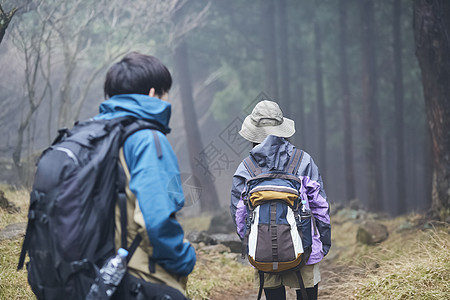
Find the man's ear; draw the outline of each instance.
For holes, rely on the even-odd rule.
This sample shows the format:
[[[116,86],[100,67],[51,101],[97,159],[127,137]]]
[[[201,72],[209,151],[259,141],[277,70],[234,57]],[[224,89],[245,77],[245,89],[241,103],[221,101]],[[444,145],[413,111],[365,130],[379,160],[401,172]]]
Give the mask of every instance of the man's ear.
[[[153,88],[151,88],[149,92],[149,96],[152,97],[156,96],[155,95],[155,89]]]

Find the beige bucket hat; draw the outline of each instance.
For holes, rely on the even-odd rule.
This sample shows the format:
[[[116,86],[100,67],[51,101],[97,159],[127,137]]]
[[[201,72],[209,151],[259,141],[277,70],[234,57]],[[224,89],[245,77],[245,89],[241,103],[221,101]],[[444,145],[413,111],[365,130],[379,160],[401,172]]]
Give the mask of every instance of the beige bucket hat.
[[[251,114],[246,117],[239,132],[240,135],[247,140],[254,143],[261,143],[268,135],[272,135],[287,138],[292,136],[295,132],[295,122],[292,120],[284,117],[279,105],[275,102],[267,100],[262,100],[255,106]]]

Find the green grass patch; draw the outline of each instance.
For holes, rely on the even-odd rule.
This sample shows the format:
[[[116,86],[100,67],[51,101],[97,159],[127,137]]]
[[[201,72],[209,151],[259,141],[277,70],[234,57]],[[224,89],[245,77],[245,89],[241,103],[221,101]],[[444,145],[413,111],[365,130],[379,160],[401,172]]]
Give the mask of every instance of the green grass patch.
[[[189,277],[187,289],[187,293],[190,298],[194,300],[199,299],[210,299],[212,294],[220,295],[225,293],[230,294],[238,294],[246,289],[251,289],[254,276],[254,271],[251,267],[243,265],[235,260],[235,255],[229,254],[218,254],[212,255],[204,253],[201,250],[197,252],[197,263],[192,274]]]
[[[447,230],[438,229],[436,230],[419,231],[408,237],[411,239],[399,239],[399,242],[392,248],[388,250],[378,247],[379,251],[371,251],[373,259],[381,262],[379,268],[374,272],[369,272],[368,276],[358,284],[355,294],[355,299],[450,299],[450,238]]]
[[[35,299],[34,295],[31,290],[27,282],[27,274],[26,270],[16,271],[22,244],[22,239],[18,239],[16,240],[6,240],[0,242],[0,299]]]
[[[20,213],[9,214],[9,213],[2,209],[0,209],[0,229],[1,229],[10,224],[18,223],[27,221],[28,208],[29,204],[29,191],[25,189],[19,189],[9,186],[4,185],[0,185],[0,190],[4,192],[4,196],[10,202],[20,208]]]
[[[0,241],[0,299],[35,299],[34,295],[31,290],[27,282],[27,274],[26,270],[17,271],[17,266],[21,250],[23,239],[21,238],[11,240],[6,240]],[[19,189],[9,186],[1,185],[0,188],[4,193],[9,202],[14,204],[21,209],[20,213],[11,214],[0,208],[0,229],[1,229],[10,224],[25,222],[27,221],[28,208],[29,202],[29,191],[25,189]]]
[[[322,285],[323,291],[322,299],[446,299],[450,299],[450,229],[448,224],[440,223],[435,227],[429,225],[425,226],[423,216],[411,214],[412,215],[389,219],[378,220],[386,225],[390,233],[389,238],[380,244],[373,246],[369,246],[358,243],[356,239],[357,224],[350,220],[341,219],[338,217],[332,218],[332,234],[333,242],[332,251],[337,251],[337,256],[330,262],[325,261],[322,265],[328,264],[322,277],[324,281]],[[406,230],[397,230],[407,223],[412,225]]]

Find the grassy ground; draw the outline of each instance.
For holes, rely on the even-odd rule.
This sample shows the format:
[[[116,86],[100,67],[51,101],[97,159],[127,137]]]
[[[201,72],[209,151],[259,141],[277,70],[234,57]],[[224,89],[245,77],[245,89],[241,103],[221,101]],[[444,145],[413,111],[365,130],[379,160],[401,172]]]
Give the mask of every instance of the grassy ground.
[[[9,214],[4,211],[0,209],[0,229],[5,227],[6,225],[16,223],[22,222],[26,222],[26,217],[28,212],[29,194],[27,190],[21,189],[17,189],[10,186],[0,185],[0,190],[4,192],[6,198],[20,208],[20,213],[13,214]]]
[[[415,215],[380,221],[388,227],[390,234],[389,239],[377,246],[365,246],[356,242],[356,234],[357,226],[354,220],[338,215],[332,217],[332,228],[333,246],[329,255],[321,265],[322,281],[319,286],[320,299],[450,299],[450,230],[448,224],[438,223],[427,223],[419,216]],[[253,268],[237,263],[236,254],[206,252],[200,249],[197,253],[197,264],[189,279],[187,292],[191,299],[254,299],[257,291],[253,289]],[[0,241],[0,299],[35,299],[26,281],[26,271],[16,271],[22,240],[18,239]],[[21,212],[17,214],[9,214],[0,209],[0,230],[9,224],[26,221],[28,198],[28,192],[0,186],[7,198],[21,208]],[[201,215],[196,218],[181,221],[186,232],[193,230],[203,230],[207,228],[210,220],[208,216]]]
[[[189,277],[187,292],[190,299],[233,299],[235,294],[237,296],[244,290],[251,290],[253,281],[253,269],[242,265],[235,259],[240,255],[229,253],[211,253],[200,250],[196,250],[197,256],[197,262],[193,272]],[[207,230],[209,226],[211,217],[207,215],[201,215],[195,218],[183,219],[179,220],[186,232]]]
[[[0,299],[35,299],[31,290],[31,289],[27,283],[27,274],[25,270],[20,271],[16,271],[17,265],[21,250],[22,240],[20,237],[20,239],[0,241]],[[6,198],[21,209],[20,213],[10,214],[0,208],[0,230],[4,228],[7,225],[26,221],[29,197],[28,192],[24,190],[19,190],[5,186],[0,186],[0,190],[4,191]]]
[[[238,295],[244,291],[252,290],[253,274],[253,269],[249,267],[245,267],[234,259],[236,255],[202,253],[204,252],[198,250],[197,263],[195,268],[189,279],[187,291],[188,295],[191,299],[233,299],[223,295]]]
[[[352,221],[340,222],[339,217],[335,218],[333,229],[333,242],[337,257],[330,261],[328,266],[324,264],[322,299],[450,299],[450,240],[448,224],[438,223],[426,223],[419,215],[411,215],[390,220],[380,220],[389,228],[390,236],[386,241],[376,246],[370,246],[362,245],[356,242],[356,226]],[[402,230],[408,224],[407,228]]]

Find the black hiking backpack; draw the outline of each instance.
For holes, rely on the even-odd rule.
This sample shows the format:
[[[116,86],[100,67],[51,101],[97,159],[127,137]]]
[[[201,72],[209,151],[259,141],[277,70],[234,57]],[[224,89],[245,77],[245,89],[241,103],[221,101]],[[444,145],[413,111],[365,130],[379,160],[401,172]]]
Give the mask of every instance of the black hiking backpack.
[[[65,129],[59,131],[59,135],[50,147],[43,152],[38,162],[34,183],[30,196],[30,203],[27,229],[19,262],[18,269],[22,269],[27,251],[31,260],[27,264],[29,283],[38,299],[85,299],[90,287],[99,274],[99,269],[105,260],[113,255],[115,250],[114,234],[115,230],[115,207],[118,202],[121,213],[122,235],[122,247],[130,251],[129,260],[140,241],[139,234],[129,248],[126,244],[126,202],[125,194],[120,194],[126,182],[120,182],[120,174],[119,151],[128,136],[141,129],[153,129],[158,155],[160,154],[159,141],[154,129],[168,134],[160,124],[129,118],[118,118],[110,120],[90,120],[76,124],[71,130]],[[100,289],[105,288],[100,281]]]

